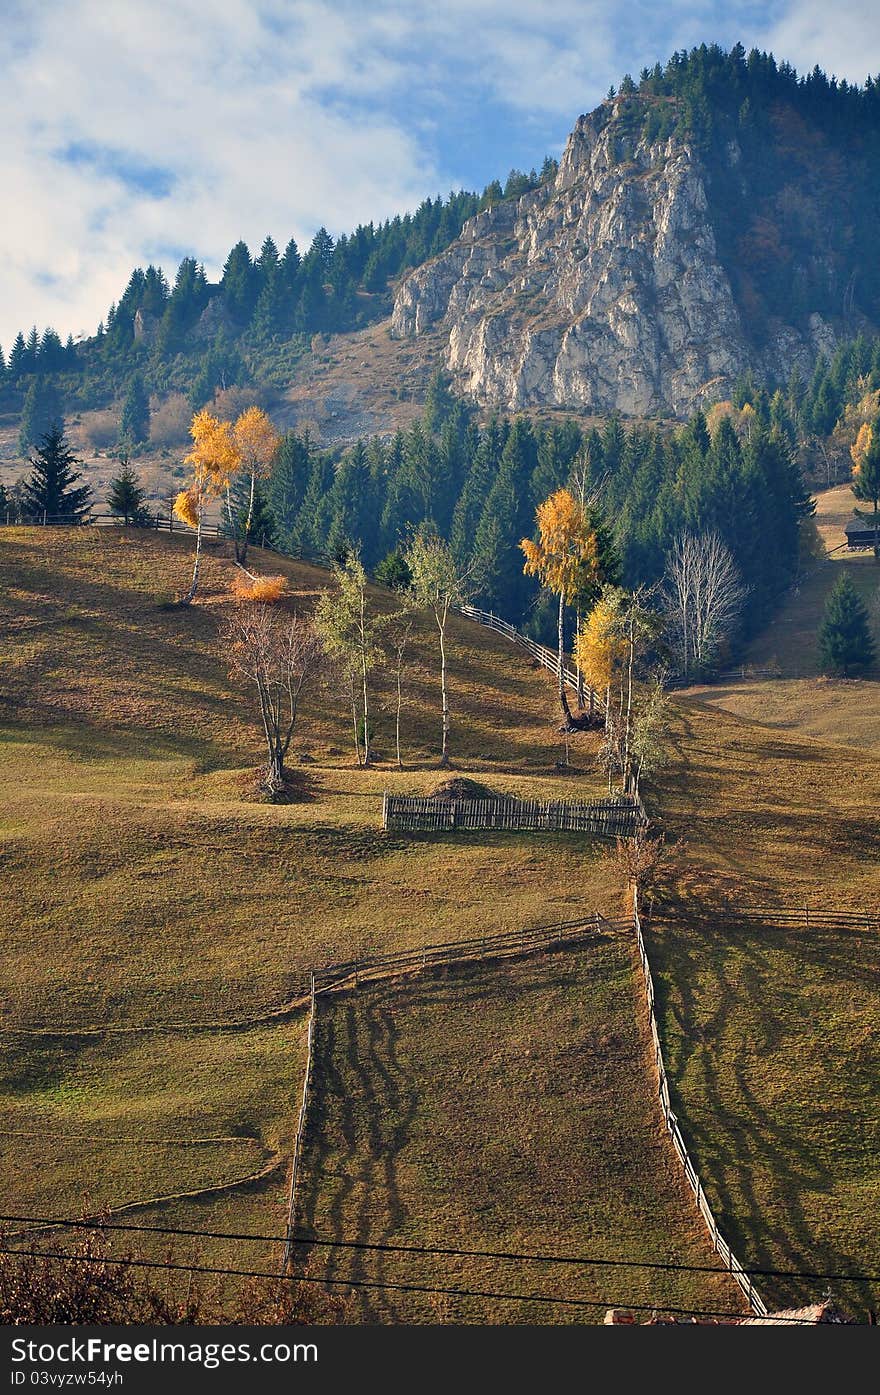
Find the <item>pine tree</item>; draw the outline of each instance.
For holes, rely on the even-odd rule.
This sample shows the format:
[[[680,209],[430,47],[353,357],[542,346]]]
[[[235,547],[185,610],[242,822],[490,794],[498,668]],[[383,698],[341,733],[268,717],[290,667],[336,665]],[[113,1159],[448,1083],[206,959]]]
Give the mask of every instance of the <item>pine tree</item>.
[[[55,383],[50,379],[39,376],[31,384],[26,394],[22,414],[19,438],[22,453],[26,454],[29,449],[37,444],[53,424],[58,423],[63,429],[63,405],[61,395]]]
[[[220,287],[223,300],[232,317],[241,325],[246,325],[251,319],[259,292],[259,278],[246,243],[240,240],[231,251],[224,266]]]
[[[88,512],[92,492],[88,485],[76,486],[81,476],[74,468],[79,462],[65,440],[63,425],[57,420],[44,435],[31,462],[33,470],[23,489],[26,514],[38,522],[58,520],[79,522]]]
[[[149,400],[142,375],[135,372],[130,381],[123,406],[120,424],[120,440],[129,446],[133,446],[146,442],[149,436],[150,418]]]
[[[8,367],[10,378],[15,382],[26,370],[27,350],[23,334],[20,330],[15,337],[9,356]]]
[[[851,451],[853,460],[852,489],[856,498],[862,502],[871,503],[873,510],[874,546],[875,561],[880,563],[880,417],[871,424],[862,428]]]
[[[824,673],[848,676],[851,672],[869,667],[874,661],[875,654],[867,612],[847,573],[843,572],[828,598],[818,636],[819,658]]]
[[[107,498],[107,504],[111,513],[118,514],[123,517],[126,525],[144,522],[146,515],[145,507],[146,491],[141,487],[139,477],[133,469],[127,456],[123,455],[120,462],[121,466],[120,473],[110,481]]]
[[[255,546],[275,546],[278,527],[274,513],[269,501],[266,487],[259,481],[255,482],[252,509],[250,495],[250,478],[235,477],[230,489],[230,500],[233,520],[231,524],[225,504],[221,514],[221,530],[224,536],[241,539],[244,535],[250,510],[249,538]]]

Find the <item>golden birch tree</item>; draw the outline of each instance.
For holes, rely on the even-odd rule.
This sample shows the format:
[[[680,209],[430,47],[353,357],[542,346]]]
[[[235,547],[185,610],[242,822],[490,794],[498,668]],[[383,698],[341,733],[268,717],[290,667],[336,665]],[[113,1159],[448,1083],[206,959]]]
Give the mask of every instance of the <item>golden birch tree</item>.
[[[175,515],[196,531],[196,548],[192,578],[188,592],[181,600],[181,605],[189,605],[196,595],[200,572],[202,533],[206,507],[213,498],[219,498],[239,466],[239,455],[233,439],[230,423],[222,421],[204,409],[194,415],[190,428],[193,446],[185,460],[191,467],[192,473],[189,485],[177,495],[173,507]]]

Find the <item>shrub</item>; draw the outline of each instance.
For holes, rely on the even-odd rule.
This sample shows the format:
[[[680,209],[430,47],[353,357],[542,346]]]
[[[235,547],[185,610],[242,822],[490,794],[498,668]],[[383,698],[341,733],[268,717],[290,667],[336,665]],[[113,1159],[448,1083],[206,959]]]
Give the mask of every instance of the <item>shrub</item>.
[[[236,598],[243,601],[253,602],[274,603],[282,599],[288,592],[288,582],[284,576],[251,577],[244,573],[237,573],[233,578],[230,588]]]
[[[153,444],[162,447],[172,447],[186,443],[193,412],[187,398],[183,393],[177,392],[169,395],[164,401],[151,404],[150,431],[150,439]]]

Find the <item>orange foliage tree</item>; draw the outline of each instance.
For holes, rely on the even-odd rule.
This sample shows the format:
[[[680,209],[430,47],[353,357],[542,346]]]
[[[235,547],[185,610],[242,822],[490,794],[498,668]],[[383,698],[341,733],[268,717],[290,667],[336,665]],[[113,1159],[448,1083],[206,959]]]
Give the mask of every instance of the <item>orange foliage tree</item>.
[[[238,469],[247,483],[248,499],[246,514],[241,523],[233,519],[230,499],[227,491],[227,506],[229,513],[229,521],[233,531],[236,561],[242,565],[246,563],[250,531],[253,517],[255,492],[257,481],[268,477],[279,442],[279,437],[266,413],[257,406],[251,406],[241,413],[232,428],[232,438],[239,457]]]
[[[858,500],[873,504],[874,541],[874,560],[880,563],[880,517],[877,510],[880,505],[880,418],[872,424],[863,424],[851,449],[851,455],[853,460],[852,481],[853,492]]]
[[[539,540],[523,539],[520,546],[525,556],[524,574],[537,576],[543,585],[558,597],[558,696],[565,726],[570,729],[574,725],[565,690],[564,671],[564,614],[566,604],[573,604],[602,583],[604,566],[601,540],[588,508],[565,487],[550,495],[536,510]]]
[[[192,468],[192,476],[188,487],[179,493],[174,503],[174,514],[196,531],[196,550],[191,584],[180,604],[189,605],[197,592],[200,568],[202,531],[206,507],[211,499],[219,497],[238,468],[239,458],[230,423],[221,421],[205,409],[194,415],[190,428],[193,447],[185,459]]]

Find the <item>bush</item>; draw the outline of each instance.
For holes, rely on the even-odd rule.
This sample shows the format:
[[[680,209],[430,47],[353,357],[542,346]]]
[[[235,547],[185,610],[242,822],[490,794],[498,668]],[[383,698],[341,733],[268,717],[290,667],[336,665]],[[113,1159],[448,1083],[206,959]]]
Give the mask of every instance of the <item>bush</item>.
[[[375,572],[375,577],[377,581],[393,590],[401,591],[406,589],[411,584],[412,578],[411,571],[401,551],[391,551],[378,565]]]
[[[177,392],[171,394],[162,402],[151,407],[150,432],[150,441],[157,446],[173,447],[181,445],[187,441],[192,412],[188,399],[183,393]]]
[[[108,409],[89,413],[82,422],[81,434],[87,442],[96,450],[106,450],[116,445],[119,433],[119,414],[114,410]]]
[[[282,599],[288,592],[288,581],[283,575],[250,578],[246,573],[236,573],[229,587],[236,598],[243,601],[253,602],[274,603]]]

